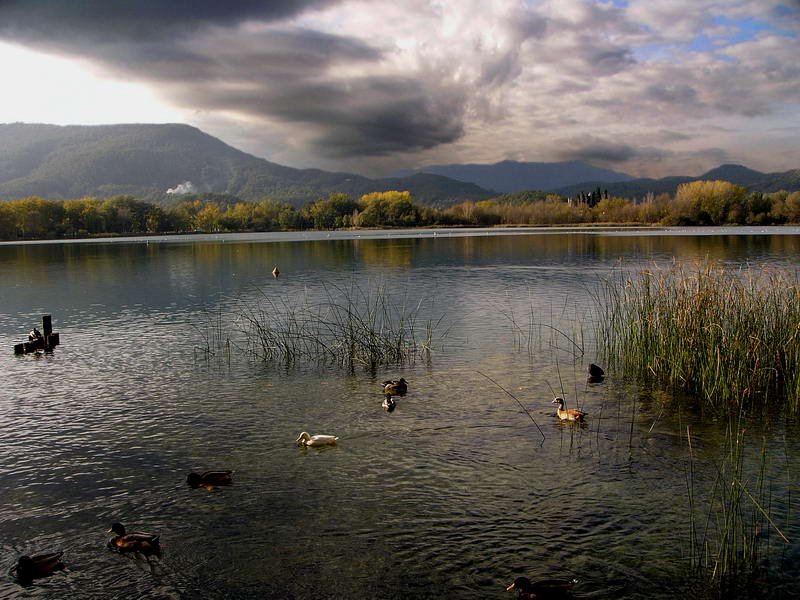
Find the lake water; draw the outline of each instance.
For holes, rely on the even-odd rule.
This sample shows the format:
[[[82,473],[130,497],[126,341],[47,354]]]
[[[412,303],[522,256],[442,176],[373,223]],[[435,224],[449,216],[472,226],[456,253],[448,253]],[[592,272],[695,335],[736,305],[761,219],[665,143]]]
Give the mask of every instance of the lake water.
[[[505,587],[516,577],[577,577],[576,598],[670,598],[685,597],[689,531],[686,426],[692,430],[698,496],[712,480],[726,425],[709,416],[665,411],[666,391],[642,389],[609,368],[603,384],[587,384],[586,367],[599,360],[592,339],[593,289],[611,273],[681,261],[715,260],[728,265],[798,269],[800,228],[653,230],[461,230],[183,236],[62,243],[0,244],[0,567],[0,598],[511,598]],[[325,365],[264,363],[236,349],[216,348],[215,336],[237,338],[242,312],[258,304],[277,310],[317,303],[345,288],[369,293],[382,288],[396,306],[418,307],[418,324],[436,322],[432,349],[407,364],[349,371]],[[762,445],[766,446],[772,515],[791,543],[769,539],[776,552],[769,598],[791,598],[800,593],[800,522],[796,519],[800,447],[796,425],[778,420],[748,432],[747,462],[758,465]],[[154,563],[106,551],[107,529],[117,520],[131,528],[160,533],[165,555]],[[23,587],[8,573],[19,555],[64,549],[67,571]],[[50,314],[63,343],[52,354],[13,356],[12,349],[44,315]],[[234,468],[234,486],[209,491],[186,487],[187,472]],[[591,414],[584,428],[559,424],[551,401],[555,392]],[[383,411],[380,381],[401,376],[411,384],[393,413]],[[300,431],[340,435],[338,447],[302,450],[293,443]],[[482,374],[493,379],[523,402],[545,437],[516,402]]]

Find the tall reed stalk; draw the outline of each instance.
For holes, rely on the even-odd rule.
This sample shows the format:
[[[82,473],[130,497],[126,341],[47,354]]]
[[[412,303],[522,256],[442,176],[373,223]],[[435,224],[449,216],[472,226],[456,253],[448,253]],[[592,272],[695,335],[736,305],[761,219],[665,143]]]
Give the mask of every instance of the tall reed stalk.
[[[624,373],[640,378],[661,381],[699,399],[702,408],[722,414],[737,414],[741,411],[764,411],[779,407],[796,416],[800,411],[800,287],[797,274],[770,270],[728,270],[710,263],[695,269],[679,264],[663,270],[646,270],[630,276],[617,275],[607,280],[595,297],[598,313],[597,340],[609,364],[621,366]]]

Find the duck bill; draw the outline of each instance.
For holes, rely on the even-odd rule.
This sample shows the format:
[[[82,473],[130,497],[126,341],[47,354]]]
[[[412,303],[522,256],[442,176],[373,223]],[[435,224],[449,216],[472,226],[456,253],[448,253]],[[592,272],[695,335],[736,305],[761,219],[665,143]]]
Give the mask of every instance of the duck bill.
[[[512,591],[516,589],[514,583],[513,583],[505,589],[508,591]]]

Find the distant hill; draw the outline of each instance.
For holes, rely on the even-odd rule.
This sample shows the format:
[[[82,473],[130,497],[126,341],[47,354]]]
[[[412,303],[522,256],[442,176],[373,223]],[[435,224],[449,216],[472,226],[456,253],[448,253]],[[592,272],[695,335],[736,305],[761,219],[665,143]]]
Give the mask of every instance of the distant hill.
[[[416,172],[436,174],[460,181],[473,183],[482,187],[504,193],[510,193],[529,190],[537,190],[548,191],[573,184],[587,181],[620,182],[634,179],[629,175],[623,173],[597,167],[581,161],[570,161],[549,163],[535,162],[502,161],[494,164],[456,164],[427,166],[414,171],[403,171],[398,174],[405,175]]]
[[[495,195],[475,185],[432,174],[419,174],[404,178],[372,179],[353,174],[329,172],[316,169],[295,169],[267,161],[238,150],[194,127],[178,124],[133,124],[98,126],[64,126],[15,123],[0,125],[0,199],[6,200],[34,196],[56,199],[129,194],[144,200],[164,203],[176,197],[166,194],[167,190],[225,194],[248,200],[271,198],[299,205],[335,192],[343,192],[356,196],[375,191],[408,190],[421,202],[436,206],[443,206],[468,199],[479,200]]]
[[[609,195],[626,198],[641,198],[650,193],[656,194],[665,193],[674,194],[680,184],[701,180],[721,180],[743,186],[752,191],[766,192],[787,191],[800,191],[800,169],[783,172],[763,173],[740,165],[726,164],[711,170],[697,177],[674,176],[657,179],[642,178],[623,182],[611,183],[599,181],[591,181],[565,186],[554,191],[563,196],[573,197],[582,192],[589,192],[599,187],[603,190],[608,190]]]

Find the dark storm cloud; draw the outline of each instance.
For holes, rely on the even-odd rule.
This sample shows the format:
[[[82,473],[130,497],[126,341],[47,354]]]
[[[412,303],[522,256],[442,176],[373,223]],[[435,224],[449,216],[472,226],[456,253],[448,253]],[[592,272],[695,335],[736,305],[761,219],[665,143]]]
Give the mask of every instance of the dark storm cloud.
[[[384,51],[355,38],[305,29],[281,22],[309,10],[339,3],[330,0],[282,1],[172,1],[122,3],[97,0],[46,2],[0,0],[0,38],[44,50],[88,59],[119,76],[157,84],[162,93],[184,106],[203,110],[235,112],[266,121],[305,125],[302,134],[316,144],[317,151],[330,156],[370,156],[429,148],[458,139],[463,135],[464,92],[444,85],[435,77],[404,78],[369,75],[369,67],[383,59]],[[530,23],[524,26],[525,35],[533,34],[537,28]],[[338,67],[354,67],[345,74],[332,72]]]
[[[333,65],[373,61],[380,59],[382,52],[357,40],[303,29],[267,31],[230,36],[228,31],[212,31],[205,35],[178,43],[165,40],[148,44],[120,43],[110,45],[103,55],[113,68],[137,75],[143,79],[158,80],[188,86],[236,85],[240,84],[270,86],[289,80],[296,80],[321,75]]]
[[[3,0],[0,4],[0,29],[12,37],[33,39],[37,35],[44,35],[57,39],[105,39],[110,41],[121,38],[136,39],[143,41],[172,36],[207,26],[232,26],[248,20],[273,21],[290,18],[307,10],[338,4],[339,0],[144,0],[121,2],[110,0]]]
[[[433,84],[423,85],[418,79],[402,79],[375,76],[333,81],[295,81],[280,86],[246,89],[227,89],[212,87],[184,88],[180,93],[190,95],[195,103],[209,109],[231,109],[259,116],[267,106],[270,116],[289,122],[311,124],[318,133],[315,139],[315,147],[324,154],[332,157],[377,156],[400,151],[425,149],[458,139],[463,133],[462,119],[465,97],[459,90],[438,88]]]
[[[579,139],[564,142],[565,148],[557,152],[559,160],[579,160],[609,164],[627,162],[637,155],[637,149],[630,145],[621,143],[610,143],[594,138],[590,138],[584,141]]]

